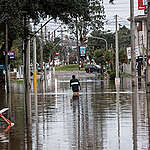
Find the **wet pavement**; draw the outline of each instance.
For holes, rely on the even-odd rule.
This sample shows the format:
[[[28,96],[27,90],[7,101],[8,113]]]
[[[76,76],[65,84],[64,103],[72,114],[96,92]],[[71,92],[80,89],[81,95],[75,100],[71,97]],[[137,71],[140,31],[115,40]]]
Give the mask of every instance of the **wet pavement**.
[[[133,105],[132,100],[131,80],[127,78],[121,79],[121,84],[119,89],[116,89],[114,83],[107,80],[98,79],[95,74],[88,74],[84,72],[52,72],[47,77],[47,81],[38,81],[37,105],[36,106],[33,90],[31,94],[32,106],[31,126],[26,125],[26,119],[24,93],[24,87],[22,83],[13,82],[11,85],[11,93],[7,96],[1,92],[0,108],[7,107],[11,108],[4,115],[8,117],[15,125],[7,130],[7,124],[0,118],[0,150],[149,150],[149,145],[150,137],[149,130],[148,109],[149,107],[147,101],[144,84],[144,81],[140,82],[136,96],[136,106]],[[80,79],[81,87],[79,98],[73,98],[71,88],[70,90],[69,84],[72,74],[74,74]]]

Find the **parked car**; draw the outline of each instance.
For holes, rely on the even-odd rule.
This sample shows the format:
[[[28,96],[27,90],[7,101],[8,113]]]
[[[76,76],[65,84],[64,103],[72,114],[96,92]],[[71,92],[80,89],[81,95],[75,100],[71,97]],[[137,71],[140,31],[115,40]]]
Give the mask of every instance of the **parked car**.
[[[89,64],[85,66],[85,70],[87,73],[91,72],[89,73],[95,72],[100,73],[101,69],[102,68],[98,65],[93,64]]]

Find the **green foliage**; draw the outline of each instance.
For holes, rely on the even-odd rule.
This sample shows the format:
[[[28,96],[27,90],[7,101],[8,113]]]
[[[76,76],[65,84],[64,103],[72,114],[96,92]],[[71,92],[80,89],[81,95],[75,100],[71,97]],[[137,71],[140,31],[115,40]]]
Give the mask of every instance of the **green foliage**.
[[[71,65],[59,66],[55,67],[56,69],[56,71],[78,71],[79,69],[78,64],[69,64]],[[84,68],[80,68],[80,71],[85,71],[85,69]]]
[[[130,30],[124,26],[122,27],[120,27],[118,34],[119,41],[118,45],[119,43],[119,61],[122,65],[122,63],[127,63],[128,60],[127,59],[126,48],[130,46],[131,44],[131,37]]]
[[[111,33],[110,31],[106,31],[96,30],[91,33],[92,36],[88,38],[88,43],[87,41],[88,49],[87,54],[90,58],[91,61],[94,57],[94,59],[97,64],[101,64],[107,71],[107,72],[110,76],[111,79],[114,79],[115,75],[115,33]],[[120,64],[125,63],[127,63],[128,60],[127,59],[126,49],[129,45],[130,46],[131,37],[130,30],[124,26],[122,28],[121,26],[118,32],[119,44],[119,62]],[[97,37],[102,38],[106,40],[108,45],[108,49],[107,51],[103,50],[106,49],[106,44],[104,40],[94,38],[92,37]]]
[[[105,19],[104,10],[103,1],[101,0],[94,0],[96,1],[91,1],[91,2],[89,6],[90,14],[89,12],[90,16],[90,20],[88,24],[88,25],[90,28],[90,30],[95,30],[102,29],[104,24],[103,21]]]
[[[104,58],[105,50],[103,49],[98,49],[94,51],[94,59],[96,63],[96,64],[100,64],[102,67],[105,63],[105,56]]]
[[[34,1],[28,0],[11,0],[7,1],[5,0],[1,0],[0,3],[0,11],[1,9],[0,15],[3,16],[4,20],[10,18],[10,17],[19,18],[21,19],[26,14],[31,18],[37,22],[38,22],[40,18],[43,18],[47,16],[48,15],[53,18],[60,18],[58,19],[65,21],[63,22],[68,22],[68,19],[71,19],[72,17],[79,16],[87,16],[88,14],[88,1],[86,0],[75,0],[77,1],[67,0],[60,1],[58,0],[38,0]]]
[[[126,77],[130,78],[132,75],[127,73],[123,73],[125,72],[121,73],[120,72],[120,77]]]
[[[67,23],[73,19],[71,18],[78,17],[88,17],[88,1],[86,0],[78,0],[74,1],[70,0],[61,1],[57,0],[54,1],[50,0],[38,0],[34,1],[28,0],[8,0],[10,1],[5,0],[1,0],[0,3],[0,19],[1,17],[0,24],[1,25],[0,32],[6,33],[5,32],[5,23],[7,22],[9,30],[9,49],[11,48],[13,40],[14,40],[19,37],[26,39],[26,38],[30,33],[30,29],[26,26],[25,25],[29,19],[33,20],[35,24],[39,23],[39,19],[47,17],[48,14],[51,19],[59,19],[66,23]]]
[[[106,49],[106,43],[105,41],[101,39],[93,38],[93,37],[97,37],[105,39],[107,42],[108,49],[113,48],[115,48],[115,33],[112,33],[109,31],[93,30],[95,31],[91,32],[91,35],[93,35],[89,37],[88,40],[88,47],[91,46],[95,48],[93,49]]]
[[[114,70],[110,70],[110,72],[108,72],[109,76],[110,81],[111,80],[114,80],[116,76],[116,71]]]
[[[46,42],[43,48],[44,54],[43,53],[44,57],[44,62],[48,62],[50,57],[53,56],[53,58],[56,52],[54,50],[54,44],[50,41],[46,41]]]
[[[77,36],[76,33],[76,28],[78,28],[79,32],[79,37],[81,45],[83,45],[85,40],[86,40],[86,38],[87,34],[93,30],[99,29],[103,29],[104,22],[103,24],[103,22],[105,18],[104,11],[103,0],[96,0],[94,1],[89,1],[88,6],[87,8],[89,12],[88,16],[81,17],[77,17],[73,18],[71,23],[69,25],[69,29],[70,27],[71,34],[75,34],[75,36]]]
[[[14,40],[12,46],[10,50],[15,51],[15,59],[10,60],[10,64],[12,68],[17,68],[22,64],[23,64],[22,48],[22,40],[20,39],[16,40]]]
[[[119,44],[119,48],[125,48],[129,46],[130,46],[131,42],[131,37],[130,30],[125,26],[121,27],[120,28],[118,34]]]

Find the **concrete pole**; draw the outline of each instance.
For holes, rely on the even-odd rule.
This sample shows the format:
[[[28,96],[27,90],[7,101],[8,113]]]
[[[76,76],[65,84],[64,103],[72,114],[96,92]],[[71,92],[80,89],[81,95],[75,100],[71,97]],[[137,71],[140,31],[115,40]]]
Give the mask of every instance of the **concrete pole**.
[[[136,83],[134,79],[135,79],[136,75],[136,59],[135,44],[135,27],[134,12],[134,0],[130,0],[130,17],[131,25],[130,23],[131,33],[131,64],[132,78],[132,82],[134,86]]]
[[[116,49],[116,77],[118,80],[119,76],[119,54],[118,50],[119,52],[118,48],[119,50],[118,45],[118,28],[117,15],[115,16],[116,24],[116,36],[115,37],[116,41],[115,39]]]
[[[8,25],[6,22],[6,45],[5,58],[6,72],[6,89],[8,94],[10,91],[9,85],[10,81],[9,77],[9,73],[8,60]]]
[[[137,121],[137,84],[136,69],[136,60],[135,45],[135,27],[134,12],[134,0],[130,0],[130,20],[131,36],[131,71],[132,79],[131,77],[132,85],[132,112],[133,128],[133,133],[134,141],[137,141],[137,123],[136,125]],[[137,148],[137,144],[138,143],[134,142],[134,146],[133,149],[136,150]]]
[[[76,16],[76,37],[77,43],[76,41],[77,45],[76,43],[77,48],[78,58],[78,65],[80,71],[80,50],[78,42],[79,38],[78,40],[78,20]]]
[[[34,36],[33,39],[33,67],[34,65],[33,72],[33,81],[34,95],[35,108],[36,120],[38,120],[38,114],[37,99],[37,70],[36,65],[37,61],[36,52],[36,36]]]
[[[30,39],[29,35],[27,40],[26,55],[26,59],[25,57],[26,61],[26,76],[25,85],[26,83],[25,88],[26,88],[25,90],[25,94],[26,108],[26,117],[27,121],[26,119],[28,125],[30,126],[31,123],[32,125],[31,121],[30,117],[31,119],[31,94],[30,96],[31,91],[31,87],[30,72]]]
[[[36,62],[36,38],[34,35],[33,42],[33,86],[35,94],[37,93],[37,75]]]
[[[40,67],[42,74],[43,72],[43,32],[42,23],[41,25],[41,38],[40,51]]]
[[[120,84],[119,71],[119,54],[118,41],[118,26],[117,15],[115,16],[116,26],[116,34],[115,38],[116,50],[116,72],[115,85],[118,86],[119,89]]]

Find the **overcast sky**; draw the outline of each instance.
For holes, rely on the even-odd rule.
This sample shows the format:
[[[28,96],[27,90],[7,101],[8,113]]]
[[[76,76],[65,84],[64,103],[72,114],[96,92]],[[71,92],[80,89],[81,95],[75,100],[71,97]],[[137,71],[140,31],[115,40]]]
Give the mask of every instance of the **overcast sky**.
[[[114,5],[110,4],[109,5],[109,0],[103,0],[104,2],[105,11],[106,17],[105,30],[108,30],[109,29],[113,31],[115,30],[115,21],[114,16],[117,15],[118,15],[119,24],[128,26],[129,28],[129,21],[127,21],[127,17],[128,19],[130,15],[130,0],[114,0]],[[138,0],[134,0],[134,12],[135,16],[137,15],[144,14],[144,11],[142,10],[138,10]]]

